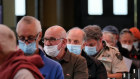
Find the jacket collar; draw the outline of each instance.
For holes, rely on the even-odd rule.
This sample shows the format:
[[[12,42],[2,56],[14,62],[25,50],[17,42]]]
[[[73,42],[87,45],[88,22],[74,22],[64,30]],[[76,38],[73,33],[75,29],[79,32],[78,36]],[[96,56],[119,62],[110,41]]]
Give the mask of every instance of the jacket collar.
[[[93,59],[89,56],[82,50],[81,55],[82,56],[86,59],[87,63],[88,66],[92,64],[93,64]]]
[[[61,61],[69,62],[70,60],[70,55],[71,57],[69,50],[68,52],[67,48],[65,48],[65,54]]]

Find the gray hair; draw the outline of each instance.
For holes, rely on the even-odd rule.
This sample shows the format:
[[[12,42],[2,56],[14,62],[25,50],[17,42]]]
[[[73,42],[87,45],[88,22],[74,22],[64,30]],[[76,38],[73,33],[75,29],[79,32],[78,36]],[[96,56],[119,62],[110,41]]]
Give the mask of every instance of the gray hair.
[[[70,29],[67,33],[67,36],[71,30],[81,30],[83,33],[82,32],[83,36],[83,41],[87,40],[86,39],[86,35],[83,29],[82,29],[78,27],[74,27]]]
[[[103,35],[108,36],[109,36],[109,37],[111,40],[111,42],[115,43],[115,38],[111,32],[103,32]]]
[[[102,33],[101,28],[97,25],[89,25],[87,26],[83,29],[86,34],[86,40],[92,39],[97,40],[98,40],[102,37]]]
[[[122,35],[126,33],[129,33],[133,38],[133,35],[131,31],[129,29],[125,28],[126,29],[121,30],[119,37],[120,35],[120,39]]]
[[[17,24],[16,33],[18,31],[19,25],[20,23],[24,22],[28,24],[30,24],[35,23],[37,31],[37,32],[41,32],[42,31],[40,21],[35,18],[31,16],[24,16]]]

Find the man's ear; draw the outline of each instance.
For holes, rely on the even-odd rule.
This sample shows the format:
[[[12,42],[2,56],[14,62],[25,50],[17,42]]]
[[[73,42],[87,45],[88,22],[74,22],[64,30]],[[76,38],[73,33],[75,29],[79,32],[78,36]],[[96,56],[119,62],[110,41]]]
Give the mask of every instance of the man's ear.
[[[87,44],[84,42],[81,47],[82,50],[85,46]]]
[[[64,38],[62,41],[62,47],[64,47],[65,48],[67,44],[67,39]]]
[[[38,37],[38,41],[40,41],[42,37],[42,32],[40,32]]]

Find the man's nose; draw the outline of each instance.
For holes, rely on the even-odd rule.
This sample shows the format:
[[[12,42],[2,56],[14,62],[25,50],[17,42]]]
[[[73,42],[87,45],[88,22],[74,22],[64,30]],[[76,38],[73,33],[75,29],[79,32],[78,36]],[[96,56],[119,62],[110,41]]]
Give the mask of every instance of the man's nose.
[[[26,40],[24,41],[26,45],[31,44],[27,41],[29,40]]]
[[[71,41],[71,44],[75,44],[74,41]]]
[[[51,45],[50,41],[48,40],[47,39],[44,43],[44,45],[49,46]]]

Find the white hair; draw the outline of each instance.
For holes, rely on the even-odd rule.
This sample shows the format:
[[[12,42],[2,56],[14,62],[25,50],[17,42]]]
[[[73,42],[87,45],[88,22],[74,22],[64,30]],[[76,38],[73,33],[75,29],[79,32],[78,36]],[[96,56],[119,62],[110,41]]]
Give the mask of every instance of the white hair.
[[[30,24],[35,23],[36,27],[35,25],[37,32],[41,32],[42,31],[40,21],[35,18],[31,16],[24,16],[17,24],[16,32],[18,32],[18,30],[20,23],[24,22],[28,24]]]
[[[112,33],[108,32],[103,32],[103,35],[108,36],[109,36],[110,40],[114,43],[115,43],[115,38]]]

